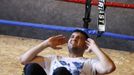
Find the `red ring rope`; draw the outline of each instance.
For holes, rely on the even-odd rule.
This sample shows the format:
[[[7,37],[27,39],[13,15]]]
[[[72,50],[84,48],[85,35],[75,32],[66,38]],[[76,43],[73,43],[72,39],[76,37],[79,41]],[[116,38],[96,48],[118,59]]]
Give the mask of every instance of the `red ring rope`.
[[[134,9],[134,4],[128,4],[115,2],[106,2],[105,5],[111,7],[116,7],[125,8],[129,8]],[[86,0],[58,0],[61,1],[71,2],[78,3],[85,4]],[[96,0],[94,1],[92,0],[91,4],[97,6],[98,5],[98,1]]]

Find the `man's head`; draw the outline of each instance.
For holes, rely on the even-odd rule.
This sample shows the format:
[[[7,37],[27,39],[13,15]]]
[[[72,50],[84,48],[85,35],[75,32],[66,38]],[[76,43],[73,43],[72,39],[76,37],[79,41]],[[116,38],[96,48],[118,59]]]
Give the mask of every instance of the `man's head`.
[[[68,42],[68,48],[70,53],[77,54],[82,54],[82,56],[84,52],[87,47],[86,44],[85,40],[86,41],[88,37],[88,34],[87,36],[86,32],[79,30],[75,30],[70,37],[70,38]]]

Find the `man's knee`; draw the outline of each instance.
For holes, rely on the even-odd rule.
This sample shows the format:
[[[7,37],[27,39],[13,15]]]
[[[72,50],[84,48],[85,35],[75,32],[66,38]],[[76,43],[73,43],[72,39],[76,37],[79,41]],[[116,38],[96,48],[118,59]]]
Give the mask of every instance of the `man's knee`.
[[[34,68],[32,69],[40,67],[40,65],[36,63],[28,63],[30,64],[26,64],[24,68],[25,69]]]
[[[30,64],[26,64],[24,68],[24,71],[25,75],[38,75],[36,74],[41,75],[46,75],[46,72],[44,70],[39,64],[35,63],[28,63]]]
[[[71,71],[69,71],[64,67],[58,67],[60,68],[56,68],[53,73],[53,75],[73,75],[69,72]]]

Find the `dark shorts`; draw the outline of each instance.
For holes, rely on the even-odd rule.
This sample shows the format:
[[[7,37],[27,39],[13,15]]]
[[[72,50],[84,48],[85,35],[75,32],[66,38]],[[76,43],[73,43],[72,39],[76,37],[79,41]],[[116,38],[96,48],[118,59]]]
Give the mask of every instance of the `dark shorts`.
[[[24,75],[47,75],[47,74],[44,70],[39,64],[35,63],[28,63],[30,64],[26,64],[24,68]],[[53,75],[73,75],[64,67],[60,67],[56,69],[55,69],[53,73]]]

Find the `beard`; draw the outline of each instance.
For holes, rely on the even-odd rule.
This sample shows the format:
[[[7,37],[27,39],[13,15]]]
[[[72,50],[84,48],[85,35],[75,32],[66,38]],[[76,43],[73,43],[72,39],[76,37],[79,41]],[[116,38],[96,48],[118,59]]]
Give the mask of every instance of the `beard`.
[[[68,44],[68,49],[70,53],[75,53],[76,54],[81,52],[83,50],[79,48],[80,47],[74,46],[69,46]]]

